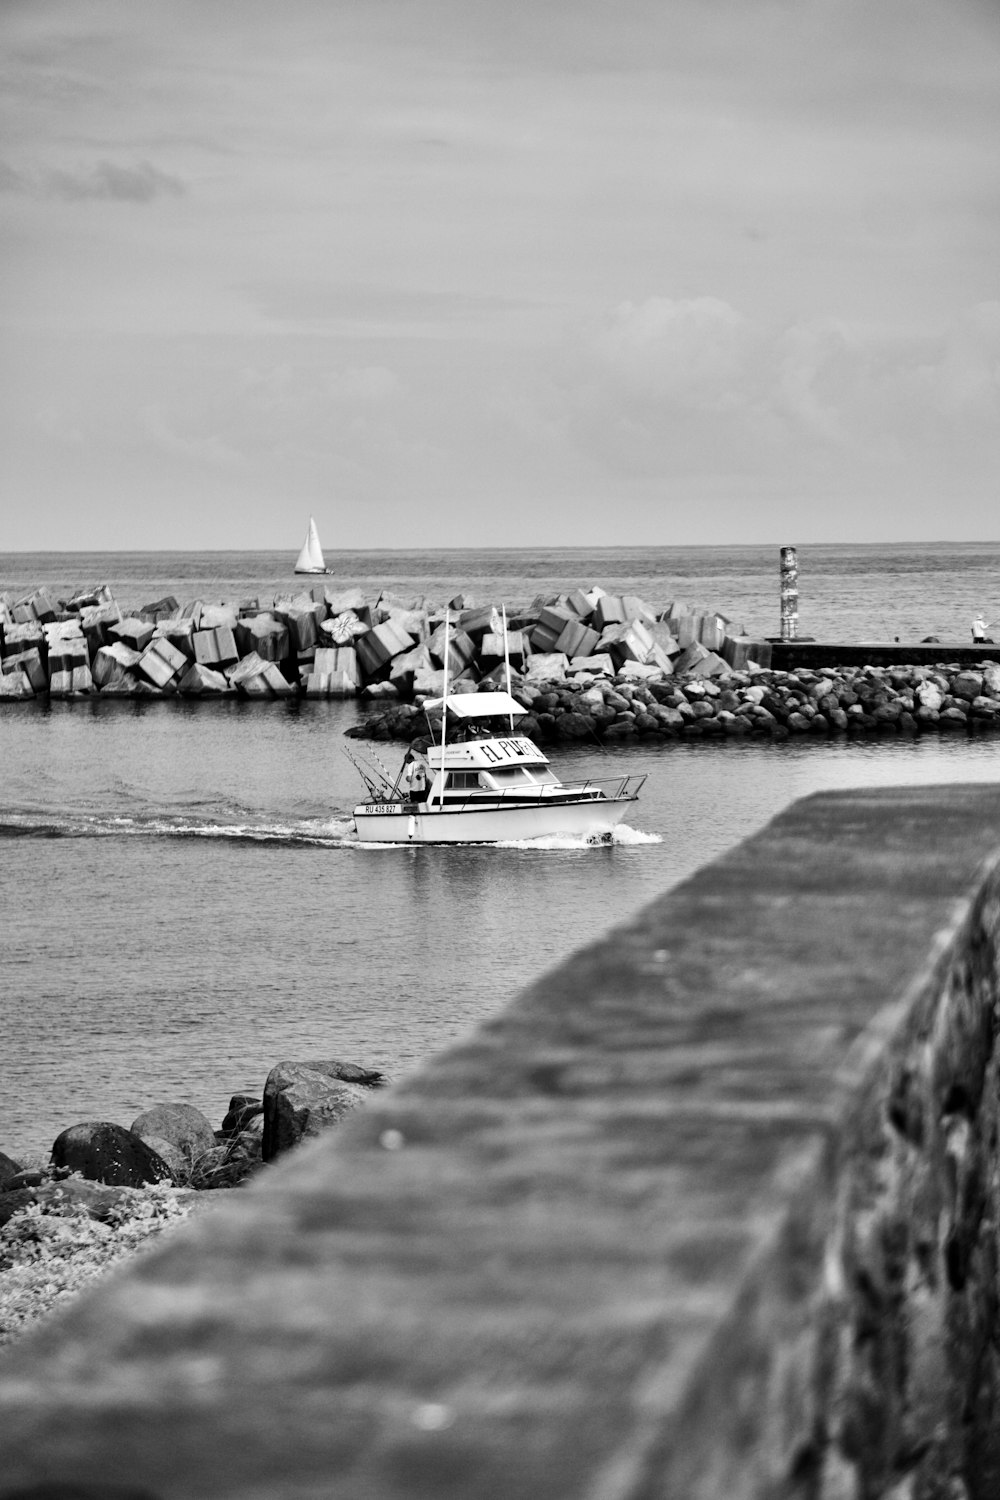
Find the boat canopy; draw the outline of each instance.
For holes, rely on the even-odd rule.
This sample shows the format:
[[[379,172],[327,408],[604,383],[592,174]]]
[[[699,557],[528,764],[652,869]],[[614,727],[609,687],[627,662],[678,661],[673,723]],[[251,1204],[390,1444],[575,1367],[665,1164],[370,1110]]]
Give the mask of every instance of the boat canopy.
[[[458,694],[447,698],[447,715],[463,720],[497,717],[523,716],[529,711],[505,691]],[[426,701],[425,710],[441,709],[445,702],[443,698]]]

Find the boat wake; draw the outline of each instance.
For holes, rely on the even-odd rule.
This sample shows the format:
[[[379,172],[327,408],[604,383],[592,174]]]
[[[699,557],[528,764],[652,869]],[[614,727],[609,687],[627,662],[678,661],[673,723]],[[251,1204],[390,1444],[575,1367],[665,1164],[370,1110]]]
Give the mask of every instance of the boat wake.
[[[61,818],[25,813],[7,815],[0,820],[0,839],[166,838],[180,840],[215,840],[291,846],[357,847],[351,816],[346,814],[322,820],[270,821],[248,818],[231,821],[224,816],[152,813],[141,815],[112,816],[105,814],[73,813]]]
[[[503,848],[546,849],[583,849],[597,847],[655,844],[662,842],[661,835],[647,833],[622,824],[607,833],[589,837],[582,835],[558,835],[544,836],[532,839],[511,840],[498,842],[494,847]]]
[[[114,816],[106,813],[72,812],[61,817],[31,812],[9,812],[0,819],[0,839],[136,839],[209,840],[290,846],[310,846],[380,851],[444,846],[363,842],[357,838],[351,815],[345,812],[326,819],[269,821],[241,808],[237,812],[214,810],[203,814],[154,812]],[[611,833],[591,838],[581,835],[554,835],[469,846],[532,850],[577,850],[610,845],[628,846],[661,843],[661,837],[619,824]]]

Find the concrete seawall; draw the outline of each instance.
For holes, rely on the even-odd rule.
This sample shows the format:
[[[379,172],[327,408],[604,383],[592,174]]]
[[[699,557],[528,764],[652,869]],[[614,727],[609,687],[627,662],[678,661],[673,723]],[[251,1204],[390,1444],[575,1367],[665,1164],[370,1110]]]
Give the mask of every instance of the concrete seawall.
[[[992,785],[829,793],[800,801],[761,832],[522,993],[499,1016],[192,1228],[127,1269],[0,1360],[0,1498],[46,1481],[91,1486],[84,1494],[177,1497],[553,1500],[764,1500],[986,1500],[1000,1491],[1000,1361],[998,1357],[1000,792]]]

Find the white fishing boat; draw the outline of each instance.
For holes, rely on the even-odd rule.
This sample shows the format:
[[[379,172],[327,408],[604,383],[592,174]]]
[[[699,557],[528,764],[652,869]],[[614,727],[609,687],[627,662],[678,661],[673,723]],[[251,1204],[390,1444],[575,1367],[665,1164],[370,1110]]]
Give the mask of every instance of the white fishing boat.
[[[354,762],[368,787],[369,799],[354,808],[354,824],[360,842],[382,844],[485,844],[568,835],[593,840],[608,838],[637,798],[646,776],[628,776],[563,784],[553,771],[547,758],[529,738],[515,734],[515,721],[528,712],[507,690],[448,695],[446,678],[444,696],[425,705],[429,723],[440,709],[440,736],[421,759],[410,750],[394,782],[381,766]],[[460,727],[458,737],[447,739],[449,718]],[[506,721],[508,733],[496,732],[497,721]]]
[[[297,559],[294,570],[295,574],[318,575],[326,574],[331,570],[327,570],[314,517],[310,516],[306,537]]]

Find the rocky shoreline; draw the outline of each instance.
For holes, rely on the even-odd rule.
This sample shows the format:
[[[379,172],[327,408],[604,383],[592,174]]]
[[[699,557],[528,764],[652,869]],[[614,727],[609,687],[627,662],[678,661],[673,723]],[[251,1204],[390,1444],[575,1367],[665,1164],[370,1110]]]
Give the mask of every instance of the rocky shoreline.
[[[990,662],[980,670],[949,663],[931,667],[855,668],[833,672],[799,668],[787,673],[749,664],[746,670],[702,676],[696,671],[683,677],[652,675],[639,679],[627,669],[609,681],[579,676],[537,681],[512,677],[513,696],[529,711],[518,723],[518,732],[542,745],[569,741],[613,744],[755,736],[779,740],[795,736],[919,735],[930,732],[980,732],[1000,726],[1000,664]],[[350,737],[420,742],[425,734],[423,710],[416,705],[397,704],[372,715],[346,732]]]
[[[269,1073],[261,1097],[237,1093],[217,1131],[202,1112],[188,1103],[160,1103],[144,1111],[127,1128],[110,1121],[89,1121],[71,1126],[57,1135],[45,1164],[26,1165],[0,1148],[0,1346],[21,1335],[32,1323],[154,1235],[185,1218],[219,1189],[236,1188],[289,1150],[333,1126],[387,1081],[382,1073],[336,1059],[279,1062]]]

